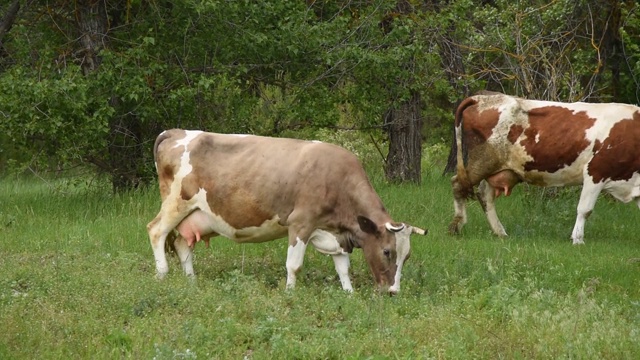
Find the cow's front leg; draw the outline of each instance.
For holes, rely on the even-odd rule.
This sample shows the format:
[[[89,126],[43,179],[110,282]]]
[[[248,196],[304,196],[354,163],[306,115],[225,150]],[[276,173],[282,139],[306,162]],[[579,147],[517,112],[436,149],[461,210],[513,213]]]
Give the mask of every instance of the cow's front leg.
[[[573,245],[577,245],[584,244],[584,227],[586,220],[592,212],[599,194],[603,187],[603,183],[598,184],[594,184],[589,177],[586,177],[582,188],[579,202],[577,208],[577,212],[576,221],[572,233],[572,241]]]
[[[317,229],[312,234],[310,238],[311,244],[320,252],[324,254],[331,255],[333,259],[336,271],[337,272],[343,288],[345,291],[352,292],[353,290],[349,276],[349,270],[350,264],[349,253],[344,251],[337,239],[332,233],[322,230]]]
[[[296,236],[294,240],[290,237],[286,263],[287,275],[286,289],[294,289],[296,282],[296,276],[297,272],[301,269],[304,260],[304,256],[307,244]]]
[[[353,288],[350,279],[349,275],[350,259],[348,253],[344,253],[340,254],[336,254],[332,255],[336,271],[338,275],[342,285],[343,290],[349,292],[353,292]]]

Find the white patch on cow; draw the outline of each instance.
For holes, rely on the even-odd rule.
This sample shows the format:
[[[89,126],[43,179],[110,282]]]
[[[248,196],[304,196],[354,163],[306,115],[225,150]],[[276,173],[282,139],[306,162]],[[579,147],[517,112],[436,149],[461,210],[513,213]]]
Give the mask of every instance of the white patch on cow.
[[[571,109],[576,113],[581,112],[585,112],[589,117],[597,120],[593,127],[592,127],[586,131],[586,138],[593,143],[595,140],[604,141],[609,135],[611,128],[617,123],[622,120],[633,119],[634,114],[637,110],[637,107],[625,104],[605,103],[601,104],[585,103],[573,103],[569,104],[565,104],[565,106]],[[615,121],[611,121],[611,119],[619,119]]]
[[[313,140],[310,142],[315,143],[317,143],[320,144],[324,142],[317,140]]]
[[[203,132],[201,131],[194,131],[188,130],[184,132],[187,134],[183,139],[177,140],[174,148],[182,146],[184,147],[184,151],[181,157],[181,161],[180,168],[176,174],[176,180],[178,180],[173,183],[179,183],[181,186],[181,180],[186,176],[191,173],[192,169],[192,165],[190,163],[190,153],[187,149],[189,143],[199,135]]]
[[[609,181],[605,183],[604,190],[606,191],[618,200],[622,202],[627,203],[637,199],[640,197],[640,174],[635,173],[630,180],[614,181]]]
[[[540,133],[536,134],[535,139],[534,138],[535,143],[539,143],[540,141],[540,134],[538,134]]]
[[[389,292],[394,294],[400,291],[400,287],[402,272],[403,265],[410,251],[410,236],[412,232],[412,228],[409,226],[405,226],[402,230],[395,233],[396,241],[396,249],[397,255],[396,262],[397,268],[394,280],[394,284],[389,288]]]
[[[528,114],[522,110],[523,104],[519,104],[519,99],[500,95],[496,95],[494,101],[481,100],[478,105],[479,111],[496,110],[499,112],[499,120],[492,132],[491,136],[487,139],[487,143],[493,146],[495,150],[499,154],[504,158],[510,160],[504,167],[511,169],[521,176],[525,173],[522,164],[534,160],[520,143],[525,136],[526,131],[529,127]],[[504,142],[504,139],[508,138],[513,125],[518,125],[523,129],[522,133],[512,146]]]
[[[321,229],[317,229],[311,234],[310,239],[311,244],[320,252],[327,255],[345,254],[346,253],[341,246],[336,237],[331,233]]]
[[[189,143],[199,135],[203,133],[202,131],[196,130],[185,130],[186,136],[182,139],[176,141],[176,145],[174,145],[174,148],[181,146],[184,146],[186,150]]]
[[[179,169],[175,176],[176,178],[180,180],[180,184],[183,178],[189,174],[190,174],[193,168],[191,164],[190,163],[190,152],[185,150],[182,155],[181,158],[180,168]]]

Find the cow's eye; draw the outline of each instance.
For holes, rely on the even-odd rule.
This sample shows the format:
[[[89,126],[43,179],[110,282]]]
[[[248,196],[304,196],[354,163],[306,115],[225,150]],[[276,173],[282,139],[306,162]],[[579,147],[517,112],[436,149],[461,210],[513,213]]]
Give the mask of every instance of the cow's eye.
[[[388,249],[384,249],[383,252],[384,256],[388,258],[390,258],[390,250]]]

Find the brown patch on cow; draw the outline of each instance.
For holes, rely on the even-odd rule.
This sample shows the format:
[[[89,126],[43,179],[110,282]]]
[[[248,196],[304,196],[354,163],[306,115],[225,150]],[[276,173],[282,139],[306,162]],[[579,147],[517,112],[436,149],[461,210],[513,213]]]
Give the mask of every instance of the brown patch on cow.
[[[603,144],[600,140],[596,140],[594,143],[593,152],[594,154],[600,151],[601,147],[602,149]]]
[[[499,158],[494,148],[487,143],[487,139],[492,135],[493,129],[497,124],[499,120],[499,111],[493,108],[478,112],[478,105],[472,105],[464,111],[463,132],[463,142],[466,148],[466,181],[462,182],[460,195],[467,197],[473,195],[473,191],[472,187],[477,184],[488,175],[498,170]]]
[[[159,176],[166,181],[171,182],[173,182],[174,176],[174,172],[173,167],[169,165],[165,165],[159,172]]]
[[[180,195],[183,200],[188,200],[192,198],[198,192],[200,187],[198,183],[198,180],[196,176],[192,174],[189,174],[183,178],[182,183],[181,191]]]
[[[492,108],[479,112],[478,105],[473,105],[464,110],[463,115],[464,118],[463,123],[464,136],[468,143],[470,149],[477,144],[484,143],[492,135],[494,127],[498,124],[500,113],[497,109]]]
[[[510,144],[514,144],[523,132],[524,130],[523,126],[519,124],[515,124],[510,127],[509,132],[507,136],[507,139],[512,143]]]
[[[575,113],[571,110],[560,106],[549,106],[532,109],[528,113],[530,126],[524,132],[525,138],[519,142],[533,159],[525,163],[524,167],[525,171],[538,171],[552,173],[572,164],[578,158],[579,154],[587,148],[590,143],[586,138],[586,131],[593,126],[596,120],[590,117],[584,112]]]
[[[228,184],[221,188],[222,184],[215,187],[211,185],[207,186],[207,201],[213,212],[220,216],[230,225],[236,229],[241,229],[254,226],[258,227],[268,220],[273,218],[273,212],[266,211],[260,207],[260,202],[249,192],[235,184]],[[244,209],[240,213],[238,209]]]
[[[632,177],[634,173],[640,171],[640,143],[636,140],[640,139],[640,113],[635,111],[633,119],[626,119],[618,122],[612,127],[608,136],[603,142],[596,142],[594,149],[594,156],[588,166],[588,173],[593,179],[594,183],[598,183],[605,180],[610,180],[614,181],[623,180],[628,180]]]

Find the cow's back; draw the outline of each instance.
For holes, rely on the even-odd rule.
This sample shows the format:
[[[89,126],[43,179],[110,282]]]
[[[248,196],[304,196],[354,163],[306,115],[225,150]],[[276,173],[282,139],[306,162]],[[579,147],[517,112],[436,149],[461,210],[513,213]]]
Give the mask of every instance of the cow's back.
[[[366,175],[355,156],[342,148],[330,144],[292,139],[272,138],[249,135],[237,135],[171,130],[159,136],[163,140],[157,145],[156,158],[163,198],[168,195],[171,185],[181,182],[181,197],[187,201],[204,189],[210,210],[237,229],[260,225],[277,216],[283,225],[295,207],[307,207],[306,211],[319,213],[333,204],[343,201],[347,193],[340,189],[351,188],[353,184],[362,182],[369,185]]]
[[[602,167],[600,178],[605,178],[610,169],[603,169],[613,161],[617,168],[626,168],[633,172],[639,170],[640,166],[630,159],[637,159],[640,154],[640,146],[635,146],[635,141],[628,142],[621,141],[615,146],[602,146],[619,140],[634,138],[633,133],[640,134],[640,117],[637,107],[624,104],[565,103],[529,100],[503,95],[480,95],[469,98],[470,105],[462,110],[458,121],[462,123],[464,140],[469,153],[469,168],[473,171],[482,171],[481,178],[509,168],[524,181],[543,186],[581,185],[583,178],[583,170],[588,166],[595,172]]]

